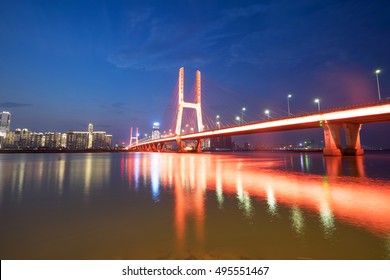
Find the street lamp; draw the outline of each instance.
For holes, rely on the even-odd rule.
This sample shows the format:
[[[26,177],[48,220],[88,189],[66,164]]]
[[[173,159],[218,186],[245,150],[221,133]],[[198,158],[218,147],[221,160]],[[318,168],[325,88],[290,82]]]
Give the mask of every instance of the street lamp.
[[[288,116],[292,115],[291,114],[290,111],[290,108],[289,101],[292,96],[292,94],[288,94],[287,99],[288,112]]]
[[[381,71],[382,70],[378,69],[375,71],[376,76],[377,86],[378,96],[380,101],[381,99],[380,90],[379,79],[379,75]]]
[[[216,122],[218,129],[220,129],[219,124],[219,120],[220,116],[218,114],[216,117]]]
[[[245,110],[246,112],[246,109],[247,108],[243,107],[241,113],[241,122],[243,125],[244,121],[244,120],[243,116]]]
[[[265,114],[267,115],[268,119],[270,119],[270,111],[269,110],[265,110]]]
[[[240,124],[240,117],[238,116],[236,116],[236,120],[238,124],[239,126]]]
[[[318,104],[318,111],[320,111],[320,98],[319,100],[318,98],[313,101]]]

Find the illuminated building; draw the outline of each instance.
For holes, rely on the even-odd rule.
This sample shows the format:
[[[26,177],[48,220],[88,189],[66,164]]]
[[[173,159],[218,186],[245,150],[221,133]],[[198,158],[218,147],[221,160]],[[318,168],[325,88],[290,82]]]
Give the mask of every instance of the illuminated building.
[[[53,149],[55,148],[59,148],[61,144],[61,133],[47,132],[46,132],[44,136],[44,147]]]
[[[153,140],[158,139],[161,137],[160,126],[161,125],[157,122],[155,122],[154,124],[153,122],[152,138]]]
[[[44,145],[44,134],[42,133],[31,132],[29,137],[30,147],[33,148],[43,147]]]
[[[62,134],[61,135],[61,140],[60,147],[62,148],[66,148],[67,146],[66,147],[67,141],[67,135],[68,134],[64,133]]]
[[[106,150],[111,148],[112,142],[112,136],[103,131],[93,131],[93,124],[88,124],[88,131],[75,131],[69,130],[68,133],[52,132],[31,132],[26,128],[22,129],[18,128],[13,131],[9,131],[9,112],[3,112],[1,118],[2,116],[3,131],[7,131],[1,139],[0,145],[0,149],[57,149],[66,148],[70,150],[80,150],[93,149]]]
[[[107,135],[105,131],[93,131],[93,124],[88,124],[88,131],[85,132],[73,131],[70,130],[66,135],[66,148],[72,150],[96,149],[100,150],[104,149],[110,149],[112,142],[112,135]],[[64,138],[64,135],[59,138]],[[60,146],[64,146],[61,143]],[[62,142],[63,144],[63,139]]]
[[[107,134],[105,140],[109,148],[113,147],[112,146],[112,135],[111,134]]]
[[[107,137],[106,132],[102,131],[95,131],[97,132],[93,132],[93,143],[92,148],[95,149],[107,149],[111,147],[111,143],[107,143]]]
[[[88,146],[89,134],[88,132],[81,132],[68,130],[67,136],[66,147],[71,150],[82,150],[87,149]]]
[[[8,131],[9,133],[10,127],[10,113],[5,111],[4,111],[0,113],[0,148],[5,144],[7,136]]]
[[[93,148],[93,125],[91,122],[88,126],[88,149],[89,149]]]

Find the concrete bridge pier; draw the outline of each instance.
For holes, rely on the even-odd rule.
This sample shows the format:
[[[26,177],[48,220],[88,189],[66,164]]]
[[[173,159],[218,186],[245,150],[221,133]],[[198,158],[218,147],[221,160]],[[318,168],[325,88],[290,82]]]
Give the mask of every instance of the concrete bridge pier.
[[[197,146],[196,144],[195,150],[197,153],[201,153],[202,152],[202,148],[201,150],[203,141],[202,139],[198,139],[197,142]]]
[[[348,124],[350,123],[340,124],[339,123],[333,124],[326,123],[323,125],[324,133],[325,147],[323,150],[323,154],[326,156],[339,156],[343,155],[356,156],[363,155],[365,151],[361,148],[360,139],[360,134],[361,124]],[[342,127],[345,133],[346,145],[346,149],[342,149],[342,145],[340,131]]]
[[[183,146],[182,140],[181,139],[179,135],[177,138],[176,136],[176,140],[178,147],[178,152],[185,152],[185,150]]]
[[[360,137],[361,124],[351,124],[345,123],[347,124],[343,124],[343,127],[345,132],[346,144],[346,149],[342,151],[344,155],[349,155],[356,156],[363,155],[365,151],[361,148]]]
[[[164,152],[165,150],[165,142],[163,142],[159,144],[159,149],[157,149],[161,152]]]

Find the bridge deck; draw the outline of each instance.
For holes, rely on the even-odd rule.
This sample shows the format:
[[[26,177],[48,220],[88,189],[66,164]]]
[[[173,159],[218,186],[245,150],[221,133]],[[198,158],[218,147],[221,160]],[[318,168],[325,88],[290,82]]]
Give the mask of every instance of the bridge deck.
[[[184,134],[179,136],[181,140],[197,140],[207,138],[226,136],[232,136],[250,134],[271,132],[280,131],[295,130],[311,128],[319,128],[324,124],[348,123],[359,124],[379,122],[390,121],[390,99],[387,99],[373,103],[330,109],[312,113],[289,116],[263,121],[249,123],[239,126],[226,127],[219,129],[214,129],[188,134]],[[140,145],[164,143],[178,140],[176,135],[142,142],[129,148],[135,148]]]

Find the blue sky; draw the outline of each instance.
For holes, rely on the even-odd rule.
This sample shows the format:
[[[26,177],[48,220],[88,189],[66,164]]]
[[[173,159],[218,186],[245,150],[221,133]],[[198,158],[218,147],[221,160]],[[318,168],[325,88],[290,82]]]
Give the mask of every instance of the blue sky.
[[[321,97],[321,107],[328,108],[378,100],[374,70],[378,68],[383,69],[380,77],[382,97],[390,97],[390,4],[386,1],[289,1],[285,0],[265,1],[30,1],[0,0],[0,109],[12,112],[12,129],[26,127],[34,131],[50,131],[85,130],[88,123],[93,122],[96,130],[104,130],[113,134],[115,142],[128,141],[130,126],[139,127],[142,132],[149,133],[153,122],[160,121],[163,129],[168,129],[167,111],[172,110],[172,98],[175,89],[179,67],[184,66],[186,73],[186,91],[190,92],[196,70],[200,69],[205,80],[203,93],[207,108],[204,112],[211,116],[219,114],[229,123],[243,106],[247,107],[247,119],[261,118],[263,110],[268,107],[275,116],[281,116],[286,108],[286,95],[292,91],[291,107],[294,112],[315,111],[314,98]],[[386,145],[384,133],[390,136],[390,123],[364,126],[362,138],[367,145]],[[253,136],[250,141],[296,141],[304,137],[321,137],[321,130],[275,134],[270,136]],[[222,88],[232,89],[233,94],[229,95]]]

